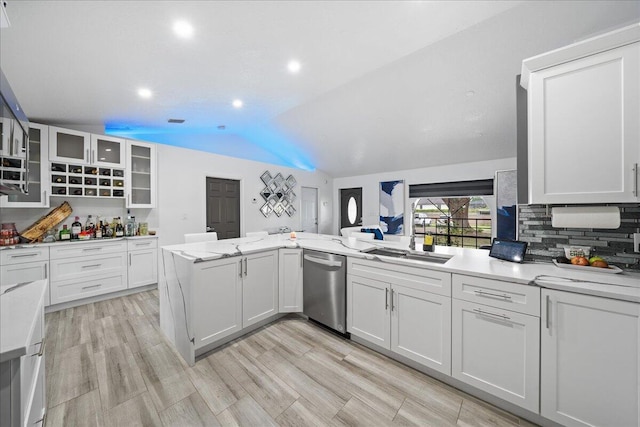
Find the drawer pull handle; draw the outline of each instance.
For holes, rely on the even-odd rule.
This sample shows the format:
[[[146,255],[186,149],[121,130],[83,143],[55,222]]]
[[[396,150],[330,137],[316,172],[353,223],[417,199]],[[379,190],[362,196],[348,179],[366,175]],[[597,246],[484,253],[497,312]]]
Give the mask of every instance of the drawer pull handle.
[[[92,265],[87,265],[80,267],[83,268],[96,268],[101,266],[101,264],[94,264]]]
[[[103,249],[100,247],[95,247],[93,248],[83,248],[83,251],[95,251],[97,250],[98,251]]]
[[[144,243],[135,243],[135,246],[147,246],[151,244],[151,242],[148,242]]]
[[[473,309],[473,311],[479,314],[487,316],[491,316],[505,320],[510,320],[510,317],[507,316],[502,314],[497,314],[489,312],[479,309]]]
[[[510,295],[506,294],[500,294],[488,292],[480,290],[476,290],[473,292],[475,292],[477,296],[485,297],[489,297],[500,298],[506,300],[511,300],[512,298]]]
[[[97,285],[86,286],[81,288],[82,290],[94,288],[100,287],[103,285],[101,284],[95,284]]]
[[[46,344],[43,339],[43,341],[35,344],[40,344],[40,348],[38,352],[31,355],[32,357],[35,356],[41,357],[43,356]]]
[[[11,258],[15,258],[30,257],[40,255],[37,253],[30,253],[28,254],[23,254],[15,255],[11,255]]]

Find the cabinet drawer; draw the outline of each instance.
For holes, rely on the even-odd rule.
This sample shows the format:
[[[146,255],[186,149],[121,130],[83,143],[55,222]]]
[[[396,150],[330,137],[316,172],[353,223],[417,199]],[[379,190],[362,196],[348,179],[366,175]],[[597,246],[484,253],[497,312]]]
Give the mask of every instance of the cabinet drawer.
[[[96,278],[89,280],[78,280],[59,283],[51,283],[51,305],[65,302],[116,291],[127,288],[126,277],[123,273],[109,277]]]
[[[454,274],[452,278],[452,286],[453,298],[488,305],[499,308],[540,317],[540,288],[533,286],[513,283],[490,279]]]
[[[25,248],[7,249],[0,251],[0,265],[10,265],[28,262],[43,261],[48,261],[49,257],[49,247],[33,247],[31,248]]]
[[[55,260],[51,262],[51,282],[53,283],[68,280],[87,278],[91,278],[97,276],[106,276],[120,274],[126,270],[126,253],[120,253],[101,256],[94,256],[82,258],[79,260],[75,258]]]
[[[97,255],[118,253],[122,253],[126,252],[127,248],[125,241],[120,240],[115,242],[108,242],[102,241],[86,243],[87,242],[79,242],[57,247],[51,247],[50,256],[51,260],[58,259],[84,257],[93,255]]]
[[[347,272],[352,275],[400,285],[419,290],[421,290],[446,296],[451,296],[451,273],[433,270],[425,268],[408,266],[390,263],[353,258],[348,258]]]
[[[149,238],[145,239],[135,239],[127,240],[127,247],[128,251],[132,251],[144,249],[148,249],[157,248],[157,238]]]

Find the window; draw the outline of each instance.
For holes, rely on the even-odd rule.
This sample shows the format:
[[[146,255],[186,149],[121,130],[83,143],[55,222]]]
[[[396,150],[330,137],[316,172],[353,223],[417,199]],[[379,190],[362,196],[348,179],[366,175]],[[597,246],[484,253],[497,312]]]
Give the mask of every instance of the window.
[[[410,185],[410,197],[413,201],[412,205],[416,207],[413,220],[416,235],[433,234],[436,245],[478,248],[491,244],[492,230],[491,209],[487,202],[492,203],[493,197],[486,197],[493,195],[493,179],[482,180]]]

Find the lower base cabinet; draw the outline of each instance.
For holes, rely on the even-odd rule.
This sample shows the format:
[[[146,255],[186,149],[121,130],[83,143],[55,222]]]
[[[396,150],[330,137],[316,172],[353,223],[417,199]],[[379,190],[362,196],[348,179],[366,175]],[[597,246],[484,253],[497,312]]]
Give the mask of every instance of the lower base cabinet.
[[[529,315],[505,310],[490,306],[453,299],[452,304],[452,377],[538,414],[539,406],[539,318]]]
[[[429,292],[392,282],[387,273],[364,261],[355,261],[350,258],[348,271],[356,271],[369,277],[349,273],[347,277],[347,329],[351,334],[408,358],[434,370],[451,375],[451,297]],[[449,273],[441,273],[440,279],[444,281],[451,278]],[[382,280],[373,279],[377,274]],[[359,264],[353,269],[354,263]]]
[[[567,426],[617,426],[624,427],[640,425],[640,304],[597,297],[544,289],[542,295],[541,370],[541,416]]]
[[[284,313],[303,312],[303,250],[298,248],[294,249],[283,248],[279,250],[278,259],[279,257],[279,312]]]
[[[128,258],[127,277],[129,289],[154,284],[158,282],[158,260],[157,239],[138,239],[127,241]]]

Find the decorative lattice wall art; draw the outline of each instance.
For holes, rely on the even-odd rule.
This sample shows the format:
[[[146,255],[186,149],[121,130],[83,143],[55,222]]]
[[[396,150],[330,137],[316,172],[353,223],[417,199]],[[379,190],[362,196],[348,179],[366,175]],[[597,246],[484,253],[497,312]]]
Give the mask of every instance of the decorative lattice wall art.
[[[265,171],[260,178],[265,186],[261,191],[261,195],[265,202],[261,207],[260,210],[265,217],[269,217],[273,212],[279,217],[285,213],[290,217],[294,215],[295,211],[294,203],[296,196],[293,189],[297,183],[292,174],[285,179],[281,173],[277,173],[274,178],[269,171]]]

